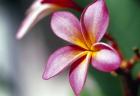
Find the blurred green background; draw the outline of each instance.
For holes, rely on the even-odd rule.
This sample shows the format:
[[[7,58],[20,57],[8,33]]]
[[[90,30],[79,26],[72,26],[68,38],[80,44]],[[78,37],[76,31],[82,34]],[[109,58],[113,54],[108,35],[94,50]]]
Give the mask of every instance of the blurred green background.
[[[63,75],[57,77],[51,81],[46,81],[42,80],[41,76],[43,71],[44,63],[50,54],[55,50],[61,46],[67,44],[56,37],[53,34],[49,24],[50,20],[50,17],[47,17],[34,27],[32,31],[21,41],[17,41],[15,38],[16,31],[19,27],[20,23],[24,17],[24,12],[30,5],[34,1],[30,0],[0,0],[0,30],[1,28],[0,35],[1,40],[0,43],[0,96],[73,96],[73,94],[68,83],[68,79],[66,79],[66,76],[62,74]],[[107,5],[110,13],[110,25],[108,31],[115,39],[119,45],[120,48],[126,59],[130,58],[134,55],[132,48],[136,47],[140,48],[140,0],[106,0]],[[119,77],[115,77],[107,73],[104,73],[97,71],[90,66],[90,68],[86,84],[82,93],[81,96],[124,96],[124,91],[123,84]],[[140,71],[140,62],[138,62],[132,70],[132,76],[135,80],[137,75]],[[78,4],[84,7],[94,1],[92,0],[75,0]],[[140,87],[139,89],[139,96],[140,96]],[[69,88],[65,88],[66,85]],[[53,43],[52,39],[55,41]],[[56,91],[56,95],[55,92],[53,92]],[[47,30],[46,28],[47,25]]]

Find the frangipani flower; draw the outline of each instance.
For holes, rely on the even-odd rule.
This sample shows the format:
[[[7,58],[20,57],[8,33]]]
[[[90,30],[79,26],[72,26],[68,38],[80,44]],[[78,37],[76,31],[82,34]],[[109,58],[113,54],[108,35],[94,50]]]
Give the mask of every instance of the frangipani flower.
[[[115,70],[119,67],[120,63],[120,58],[118,54],[112,47],[107,44],[100,42],[107,29],[109,22],[109,14],[104,0],[97,0],[96,2],[87,7],[81,17],[80,21],[71,13],[63,11],[61,12],[57,12],[53,14],[51,22],[51,26],[55,34],[59,37],[73,44],[73,45],[66,46],[57,50],[57,51],[52,54],[48,60],[43,76],[43,79],[49,79],[54,76],[60,73],[64,69],[69,66],[71,66],[70,70],[69,77],[70,84],[76,96],[79,96],[81,91],[83,87],[87,76],[87,72],[89,64],[93,64],[91,65],[98,70],[105,72],[110,72]]]
[[[36,23],[46,16],[53,12],[57,10],[59,10],[63,8],[73,8],[77,10],[81,10],[80,9],[76,3],[71,0],[36,0],[28,10],[27,9],[26,17],[23,21],[20,28],[19,29],[17,35],[16,34],[17,39],[21,39]]]

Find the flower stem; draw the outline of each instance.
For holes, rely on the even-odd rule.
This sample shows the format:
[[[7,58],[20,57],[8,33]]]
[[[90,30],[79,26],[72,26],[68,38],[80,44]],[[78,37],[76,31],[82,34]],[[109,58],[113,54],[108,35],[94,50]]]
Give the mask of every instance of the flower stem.
[[[124,96],[138,96],[138,90],[140,83],[140,82],[137,78],[137,80],[133,80],[130,72],[131,71],[127,72],[122,71],[124,70],[119,69],[118,71],[117,69],[118,75],[119,73],[122,77],[121,76],[122,80],[123,84],[124,84],[124,88],[125,92]]]

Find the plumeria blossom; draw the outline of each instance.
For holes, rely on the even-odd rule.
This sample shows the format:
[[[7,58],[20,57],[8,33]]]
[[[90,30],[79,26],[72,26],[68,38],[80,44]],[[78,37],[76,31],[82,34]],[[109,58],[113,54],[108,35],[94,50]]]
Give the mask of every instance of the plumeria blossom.
[[[81,10],[80,9],[76,3],[74,1],[70,0],[36,0],[27,11],[26,16],[21,25],[21,26],[18,31],[16,37],[18,38],[16,39],[21,39],[34,25],[44,17],[55,11],[59,10],[63,8],[72,8],[77,10]]]
[[[119,67],[120,63],[120,58],[118,54],[111,46],[100,41],[105,33],[107,29],[109,22],[109,14],[104,0],[97,0],[97,1],[87,7],[82,14],[80,22],[72,13],[63,11],[61,12],[57,12],[53,14],[51,22],[51,26],[53,30],[56,35],[64,40],[69,42],[73,44],[73,45],[66,46],[59,49],[51,55],[47,62],[43,76],[43,79],[49,79],[54,76],[58,74],[66,68],[66,67],[71,66],[69,74],[69,78],[70,84],[76,96],[79,96],[82,89],[85,83],[86,78],[87,76],[87,72],[89,64],[92,64],[93,67],[100,71],[106,72],[110,72],[115,70]]]

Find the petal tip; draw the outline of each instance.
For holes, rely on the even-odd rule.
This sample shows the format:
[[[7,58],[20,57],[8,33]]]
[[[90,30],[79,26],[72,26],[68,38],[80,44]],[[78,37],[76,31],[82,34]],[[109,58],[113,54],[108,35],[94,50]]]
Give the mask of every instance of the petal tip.
[[[75,95],[76,96],[80,96],[81,91],[80,91],[72,86],[74,85],[70,83],[72,89]]]
[[[52,77],[50,76],[49,76],[45,71],[42,76],[42,79],[47,80],[48,80]]]
[[[74,92],[75,94],[75,96],[80,96],[81,91],[79,92]]]
[[[22,39],[26,33],[31,29],[27,27],[29,27],[27,23],[26,25],[26,20],[23,20],[21,24],[19,29],[18,30],[16,35],[16,39]]]
[[[22,40],[23,36],[19,31],[16,35],[16,39],[20,40],[21,38]]]
[[[71,87],[75,95],[76,96],[80,96],[82,90],[83,90],[84,86],[84,84],[82,88],[77,88],[79,87],[75,88],[71,82],[70,83]]]

